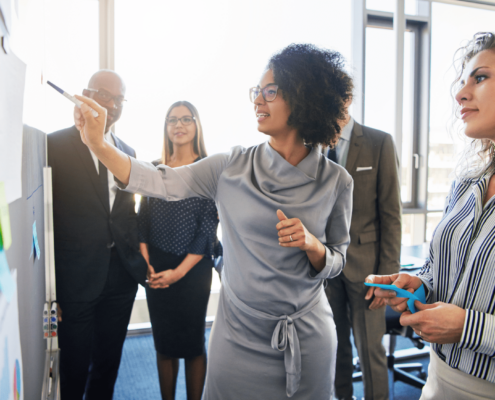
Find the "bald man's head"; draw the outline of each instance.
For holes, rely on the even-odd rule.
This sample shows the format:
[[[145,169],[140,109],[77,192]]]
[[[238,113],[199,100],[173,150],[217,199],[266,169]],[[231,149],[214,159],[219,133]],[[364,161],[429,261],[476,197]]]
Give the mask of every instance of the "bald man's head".
[[[109,70],[99,70],[89,79],[88,88],[83,91],[83,95],[84,95],[93,99],[103,107],[107,109],[107,117],[105,133],[109,131],[112,126],[118,121],[121,115],[126,88],[123,80],[116,72]]]
[[[114,71],[105,69],[102,69],[93,74],[89,81],[88,86],[88,88],[93,88],[94,85],[100,84],[101,81],[105,82],[109,80],[114,80],[119,81],[125,94],[125,84],[123,80],[119,74]]]

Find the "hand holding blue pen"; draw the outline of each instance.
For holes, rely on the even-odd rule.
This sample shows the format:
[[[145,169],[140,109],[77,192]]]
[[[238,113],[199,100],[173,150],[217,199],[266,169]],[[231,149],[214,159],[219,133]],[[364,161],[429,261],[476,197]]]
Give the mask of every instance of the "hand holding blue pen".
[[[51,82],[47,81],[48,84],[60,93],[65,97],[72,102],[80,109],[83,102],[72,96]],[[92,114],[96,119],[99,115],[98,112],[93,109],[91,109]]]

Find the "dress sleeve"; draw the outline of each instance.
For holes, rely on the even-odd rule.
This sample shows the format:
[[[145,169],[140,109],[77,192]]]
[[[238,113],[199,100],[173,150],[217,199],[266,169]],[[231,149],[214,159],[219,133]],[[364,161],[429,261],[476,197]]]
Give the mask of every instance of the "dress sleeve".
[[[192,197],[201,197],[211,199],[215,199],[218,180],[221,174],[231,160],[235,151],[227,153],[222,153],[207,157],[190,165],[174,168],[163,165],[159,165],[156,167],[151,163],[146,162],[130,157],[131,163],[131,170],[129,184],[125,187],[121,182],[117,183],[120,188],[133,193],[139,193],[146,196],[156,197],[169,201],[174,201]]]
[[[459,347],[467,349],[493,357],[495,356],[495,316],[490,314],[472,310],[466,310],[466,316],[462,335],[459,343]]]
[[[218,215],[216,207],[214,202],[209,200],[204,200],[202,206],[202,211],[201,218],[195,233],[195,237],[188,246],[187,253],[196,254],[201,254],[211,258],[218,256],[216,249],[218,241],[217,239]]]
[[[352,204],[353,182],[351,178],[346,186],[342,191],[336,201],[326,225],[326,234],[327,242],[323,243],[326,249],[326,262],[324,267],[320,272],[315,274],[316,270],[310,272],[311,277],[317,279],[323,279],[332,278],[340,274],[345,264],[345,257],[347,249],[350,243],[350,237],[349,232],[352,213]]]
[[[149,243],[150,218],[149,202],[149,198],[145,196],[142,196],[139,207],[137,219],[138,225],[138,236],[139,242],[144,243]]]

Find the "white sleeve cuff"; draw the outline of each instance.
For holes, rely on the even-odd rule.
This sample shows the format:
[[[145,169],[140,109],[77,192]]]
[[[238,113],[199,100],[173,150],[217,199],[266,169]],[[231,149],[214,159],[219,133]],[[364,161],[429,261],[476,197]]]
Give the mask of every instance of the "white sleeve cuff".
[[[475,352],[485,354],[493,357],[495,354],[495,316],[477,311],[471,310],[466,310],[466,317],[464,322],[464,326],[459,346],[465,349],[471,350]]]
[[[339,275],[342,270],[343,266],[343,256],[339,253],[330,249],[329,247],[325,246],[325,265],[323,269],[319,272],[317,271],[311,266],[309,273],[309,276],[313,279],[324,279],[333,278],[338,275]]]

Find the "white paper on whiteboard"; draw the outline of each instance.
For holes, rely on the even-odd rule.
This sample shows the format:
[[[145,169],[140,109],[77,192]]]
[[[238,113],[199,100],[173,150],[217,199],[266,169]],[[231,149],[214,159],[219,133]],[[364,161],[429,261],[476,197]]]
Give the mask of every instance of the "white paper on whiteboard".
[[[5,22],[5,26],[8,32],[5,33],[12,33],[12,0],[0,0],[0,11],[2,14],[3,18]]]
[[[11,52],[7,55],[0,50],[0,181],[5,182],[5,186],[7,202],[10,203],[22,196],[22,182],[21,178],[22,160],[23,104],[25,81],[26,65]]]

